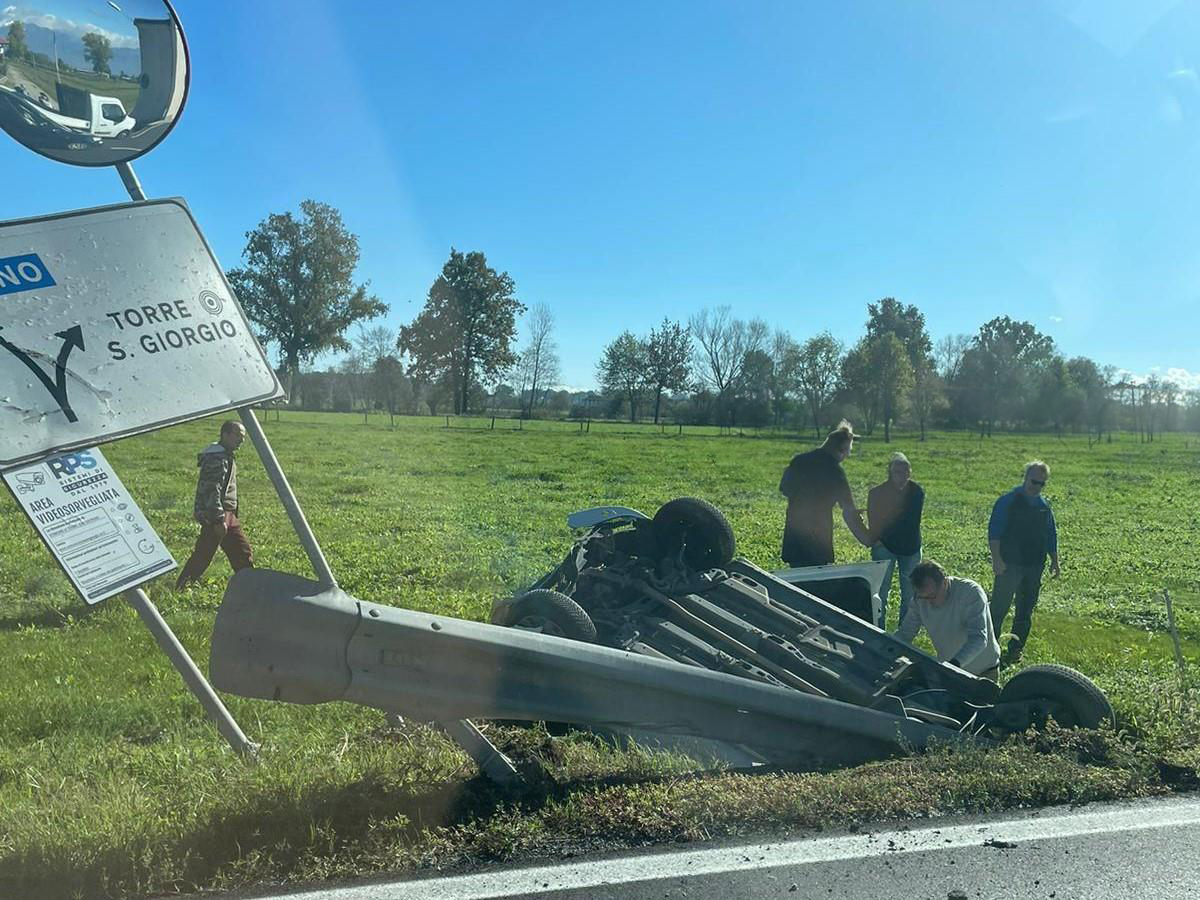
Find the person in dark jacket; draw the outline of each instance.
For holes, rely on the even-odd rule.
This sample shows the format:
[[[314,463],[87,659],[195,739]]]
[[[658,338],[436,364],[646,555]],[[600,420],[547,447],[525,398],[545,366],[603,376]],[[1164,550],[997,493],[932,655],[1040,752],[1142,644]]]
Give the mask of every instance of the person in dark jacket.
[[[900,605],[898,623],[902,623],[914,593],[911,574],[921,559],[921,522],[925,493],[921,485],[911,479],[912,468],[908,459],[902,452],[893,453],[889,463],[887,480],[871,489],[868,495],[868,522],[872,533],[878,536],[878,541],[871,549],[872,559],[889,563],[880,593],[879,628],[886,628],[886,614],[893,573],[897,569],[900,591]]]
[[[1026,464],[1023,484],[1003,495],[994,504],[988,528],[988,537],[995,580],[992,593],[991,610],[994,631],[998,636],[1015,597],[1016,604],[1012,625],[1013,636],[1005,649],[1003,663],[1011,663],[1019,659],[1031,629],[1033,612],[1037,602],[1046,561],[1049,556],[1051,577],[1058,577],[1060,573],[1056,523],[1051,507],[1042,495],[1051,471],[1043,461],[1036,460]]]
[[[781,556],[791,567],[801,567],[833,564],[834,560],[832,509],[840,504],[844,520],[856,538],[867,548],[874,542],[855,503],[842,463],[850,454],[855,436],[849,423],[843,420],[835,430],[829,434],[821,447],[795,456],[784,470],[779,489],[788,501]]]
[[[223,548],[234,572],[253,565],[253,552],[238,519],[238,503],[235,452],[245,439],[245,429],[236,419],[222,423],[218,442],[212,443],[198,454],[199,477],[194,501],[193,518],[202,526],[193,551],[183,567],[176,583],[176,588],[181,589],[200,579],[212,560],[218,547]]]

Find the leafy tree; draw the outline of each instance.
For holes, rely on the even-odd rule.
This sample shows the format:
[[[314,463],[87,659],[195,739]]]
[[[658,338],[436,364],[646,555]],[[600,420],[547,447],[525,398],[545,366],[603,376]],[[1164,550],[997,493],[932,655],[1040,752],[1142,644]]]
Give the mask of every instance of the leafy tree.
[[[915,367],[920,361],[928,359],[932,353],[933,345],[926,329],[924,316],[915,305],[906,305],[889,296],[876,303],[868,304],[869,317],[866,328],[868,338],[876,338],[888,334],[894,334],[902,343],[911,365]]]
[[[375,360],[371,374],[372,392],[377,401],[386,409],[389,415],[389,423],[394,426],[395,415],[407,406],[407,401],[411,395],[411,387],[404,374],[404,369],[400,360],[395,355],[386,355]]]
[[[491,268],[482,252],[462,253],[452,248],[441,273],[431,286],[423,310],[410,325],[401,327],[397,346],[412,359],[408,372],[429,383],[444,381],[452,388],[455,412],[466,412],[472,386],[477,383],[492,384],[517,361],[511,346],[516,330],[516,316],[526,309],[514,295],[515,283],[509,275]]]
[[[960,379],[976,398],[981,434],[991,435],[994,423],[1016,404],[1040,369],[1050,361],[1054,352],[1054,341],[1039,332],[1032,324],[1002,316],[983,324],[963,357]]]
[[[1110,366],[1101,368],[1088,357],[1075,357],[1066,362],[1072,381],[1083,391],[1085,408],[1084,417],[1088,430],[1095,431],[1097,439],[1101,438],[1107,426],[1111,407],[1113,403],[1112,396],[1115,380],[1115,370]]]
[[[799,389],[806,400],[810,409],[816,437],[821,438],[820,412],[831,400],[837,387],[843,351],[842,345],[827,330],[807,340],[800,348],[796,376]]]
[[[624,400],[628,405],[631,423],[637,420],[641,397],[646,387],[645,372],[646,346],[629,331],[625,331],[606,346],[597,368],[597,380],[605,391]]]
[[[926,438],[926,426],[935,411],[944,400],[942,380],[936,371],[931,357],[924,357],[912,369],[912,385],[909,394],[911,408],[918,421],[920,430],[920,439],[923,443]]]
[[[30,56],[24,24],[20,20],[15,20],[10,23],[8,30],[8,56],[14,60],[23,60]]]
[[[643,375],[647,388],[654,393],[654,423],[658,424],[663,391],[686,391],[690,381],[690,364],[692,352],[691,338],[687,328],[664,317],[662,324],[651,332],[644,344],[645,359]]]
[[[770,348],[770,368],[766,375],[766,384],[773,417],[773,423],[777,427],[782,423],[789,400],[799,389],[798,372],[800,364],[801,347],[788,333],[778,329],[772,336]]]
[[[359,260],[358,238],[346,230],[338,210],[326,204],[307,199],[301,203],[299,220],[290,213],[272,214],[247,235],[247,244],[243,254],[247,265],[228,271],[228,278],[249,318],[255,323],[264,340],[278,344],[291,394],[291,383],[301,364],[328,350],[349,351],[350,345],[343,334],[351,325],[383,314],[388,307],[366,291],[366,284],[354,285],[352,277]]]
[[[112,49],[109,39],[98,33],[86,33],[82,38],[85,59],[91,63],[93,71],[98,74],[111,74],[109,64],[112,57]]]
[[[895,334],[884,333],[876,337],[863,337],[844,358],[842,366],[842,380],[847,390],[858,405],[863,415],[865,429],[868,434],[872,433],[876,423],[882,420],[885,431],[885,442],[890,442],[890,424],[898,412],[903,399],[911,388],[913,377],[912,368],[903,344]]]

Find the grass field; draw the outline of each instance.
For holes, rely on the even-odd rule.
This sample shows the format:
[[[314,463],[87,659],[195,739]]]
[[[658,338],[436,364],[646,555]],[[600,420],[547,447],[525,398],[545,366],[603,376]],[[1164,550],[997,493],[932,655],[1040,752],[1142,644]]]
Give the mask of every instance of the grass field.
[[[956,573],[990,584],[985,525],[994,498],[1019,482],[1024,461],[1041,456],[1053,467],[1047,493],[1059,522],[1063,577],[1046,583],[1025,662],[1054,660],[1084,670],[1109,692],[1122,722],[1118,734],[1029,736],[993,752],[949,750],[832,773],[713,773],[683,756],[612,748],[584,734],[551,741],[542,731],[492,727],[491,734],[515,758],[540,760],[551,777],[520,796],[504,796],[478,778],[466,758],[437,732],[421,727],[391,728],[381,714],[344,705],[297,707],[226,698],[237,720],[263,748],[259,765],[245,766],[230,753],[133,613],[119,598],[88,610],[74,595],[9,496],[0,505],[0,896],[109,897],[336,877],[528,854],[556,856],[594,847],[843,825],[853,821],[1146,794],[1192,786],[1199,758],[1200,570],[1193,547],[1200,515],[1200,439],[1174,434],[1147,445],[1126,434],[1089,447],[1086,438],[1020,434],[987,439],[937,433],[921,444],[912,435],[862,443],[846,466],[858,497],[880,480],[892,449],[904,449],[927,492],[924,550]],[[650,511],[675,495],[705,496],[727,512],[746,558],[775,567],[784,504],[776,489],[781,468],[805,443],[769,434],[720,436],[714,430],[566,423],[489,424],[489,420],[400,419],[286,413],[264,424],[344,589],[361,599],[476,619],[485,619],[493,598],[519,588],[558,562],[570,539],[564,516],[582,506],[616,502]],[[190,519],[196,452],[216,434],[211,420],[108,446],[104,452],[180,561],[195,536]],[[306,560],[249,445],[240,455],[243,518],[259,565],[308,575]],[[201,666],[228,569],[222,558],[202,584],[177,595],[162,578],[148,592]],[[1164,589],[1171,592],[1188,669],[1179,672],[1165,628]],[[839,560],[867,556],[840,527]]]

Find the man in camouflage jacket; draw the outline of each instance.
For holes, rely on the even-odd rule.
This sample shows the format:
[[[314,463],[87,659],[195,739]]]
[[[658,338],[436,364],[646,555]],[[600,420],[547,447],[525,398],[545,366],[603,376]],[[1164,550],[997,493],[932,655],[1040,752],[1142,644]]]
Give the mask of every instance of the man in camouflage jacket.
[[[209,445],[198,455],[199,477],[195,496],[193,516],[201,527],[193,552],[181,570],[175,587],[180,588],[199,580],[211,562],[218,547],[223,549],[234,571],[253,566],[253,552],[237,517],[238,508],[235,452],[245,439],[245,429],[237,420],[228,420],[222,424],[219,441]]]

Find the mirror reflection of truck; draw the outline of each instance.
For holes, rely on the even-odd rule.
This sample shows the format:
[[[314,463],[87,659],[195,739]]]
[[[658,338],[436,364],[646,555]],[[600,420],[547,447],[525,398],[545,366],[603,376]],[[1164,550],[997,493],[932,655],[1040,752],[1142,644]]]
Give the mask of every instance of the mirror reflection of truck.
[[[99,95],[58,82],[56,88],[59,110],[57,114],[46,110],[42,111],[59,124],[65,127],[103,137],[123,135],[133,130],[137,122],[129,115],[119,98]]]
[[[55,111],[27,100],[28,95],[21,91],[22,99],[26,99],[29,110],[48,123],[63,128],[100,137],[124,136],[136,127],[136,120],[130,116],[119,98],[94,94],[90,92],[60,84],[58,88],[59,110]],[[11,90],[1,85],[0,89]]]

